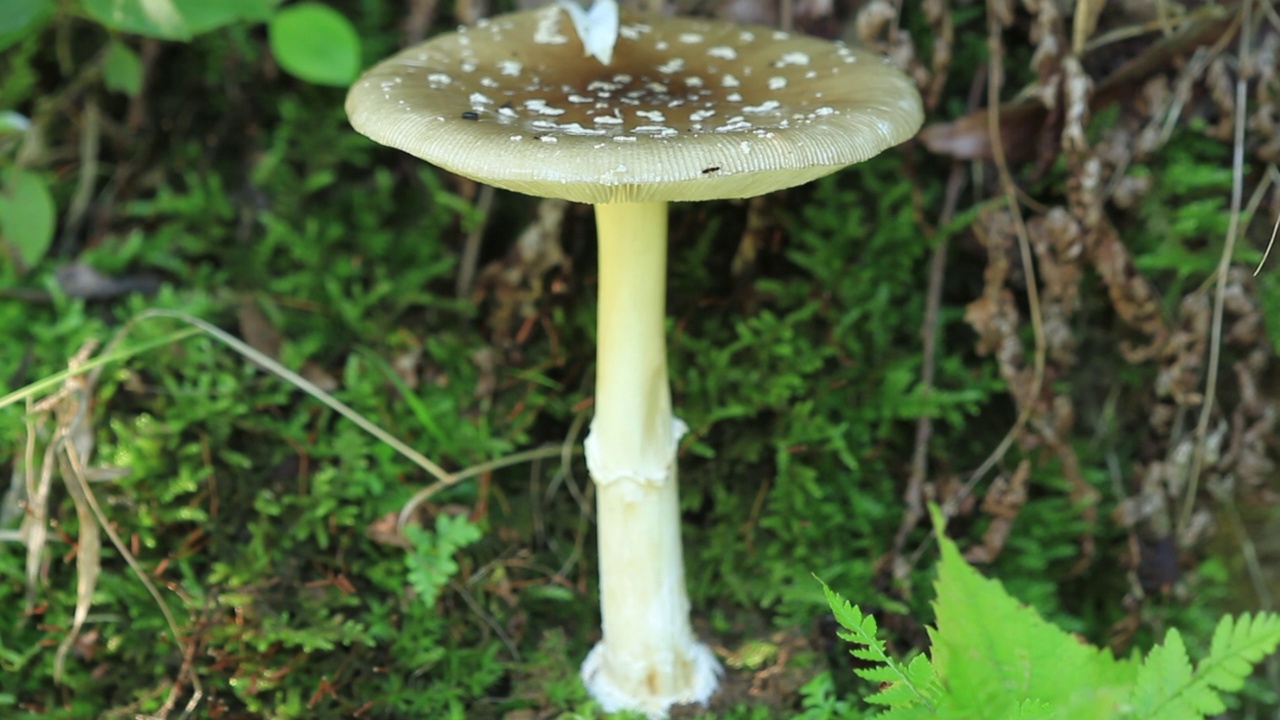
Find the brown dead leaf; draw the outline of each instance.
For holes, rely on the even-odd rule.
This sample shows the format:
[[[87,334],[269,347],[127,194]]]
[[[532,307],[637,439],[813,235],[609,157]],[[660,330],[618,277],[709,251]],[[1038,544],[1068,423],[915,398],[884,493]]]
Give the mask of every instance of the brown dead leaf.
[[[1122,500],[1113,510],[1111,516],[1113,521],[1118,525],[1125,528],[1133,528],[1151,518],[1160,517],[1160,522],[1167,530],[1172,527],[1169,511],[1169,504],[1164,479],[1168,471],[1163,461],[1156,460],[1149,463],[1136,466],[1135,475],[1138,479],[1137,492]]]
[[[284,337],[265,315],[254,299],[244,298],[237,306],[236,313],[240,332],[246,343],[269,358],[279,362],[284,341]],[[331,392],[339,388],[339,383],[337,379],[316,363],[306,360],[298,370],[299,374],[326,392]]]
[[[1211,304],[1206,290],[1197,290],[1184,297],[1179,306],[1178,323],[1160,350],[1160,363],[1154,387],[1156,400],[1159,404],[1151,417],[1151,427],[1159,436],[1170,437],[1175,415],[1179,409],[1199,405],[1202,401],[1200,382],[1207,356],[1207,346],[1209,338]]]
[[[1027,224],[1032,246],[1037,258],[1037,273],[1042,285],[1041,308],[1048,358],[1058,366],[1066,368],[1075,365],[1075,350],[1077,342],[1073,330],[1073,318],[1079,307],[1079,288],[1083,275],[1081,261],[1084,250],[1084,241],[1078,225],[1068,212],[1061,208],[1053,208],[1045,215],[1031,218]]]
[[[949,474],[938,480],[925,483],[924,488],[925,499],[929,502],[950,507],[954,510],[954,516],[961,517],[971,515],[977,507],[977,502],[972,493],[968,492],[962,479],[955,475]]]
[[[1075,414],[1071,398],[1054,394],[1052,382],[1037,382],[1035,369],[1027,364],[1020,334],[1021,318],[1010,285],[1014,279],[1012,256],[1016,235],[1012,217],[1007,210],[989,210],[978,217],[972,229],[988,250],[982,295],[966,307],[965,320],[978,334],[977,353],[993,355],[1021,417],[1027,418],[1015,439],[1028,452],[1041,448],[1055,455],[1071,488],[1070,494],[1087,526],[1080,539],[1081,555],[1072,573],[1080,571],[1091,561],[1094,553],[1093,528],[1096,522],[1096,492],[1084,478],[1071,443]],[[1037,279],[1042,281],[1040,310],[1046,333],[1046,379],[1069,372],[1074,362],[1070,319],[1077,309],[1083,236],[1074,217],[1060,208],[1028,222],[1029,238],[1042,270]],[[1009,528],[997,524],[991,542],[1004,542],[1000,535]],[[986,550],[975,550],[975,557],[993,556],[992,546]]]
[[[547,282],[551,271],[569,272],[570,260],[559,242],[568,202],[545,198],[538,204],[537,218],[522,232],[513,248],[501,259],[491,262],[481,272],[472,298],[478,303],[487,298],[491,302],[488,314],[488,322],[495,346],[505,347],[515,344],[519,328],[538,313],[539,304],[553,289],[553,284]]]
[[[929,70],[920,60],[916,52],[911,34],[901,27],[899,20],[901,3],[888,0],[870,0],[859,8],[852,28],[854,40],[859,44],[886,55],[895,66],[902,70],[914,79],[919,88],[929,85]]]
[[[368,525],[365,530],[366,537],[379,544],[388,545],[408,549],[412,545],[400,530],[398,524],[398,512],[392,511],[380,516]]]
[[[980,545],[971,546],[964,551],[965,560],[975,564],[989,564],[998,558],[1012,530],[1013,524],[1028,497],[1027,486],[1031,468],[1030,462],[1024,458],[1011,475],[1002,474],[996,478],[984,496],[981,507],[982,511],[992,517]]]
[[[730,272],[733,277],[739,279],[749,278],[754,275],[760,248],[765,246],[768,235],[777,231],[777,214],[769,211],[770,204],[767,195],[752,198],[747,201],[747,211],[746,224],[736,251],[730,265]]]
[[[1231,417],[1231,438],[1226,457],[1235,473],[1248,488],[1267,488],[1275,477],[1276,464],[1270,456],[1271,445],[1274,441],[1280,409],[1275,397],[1264,397],[1259,390],[1260,375],[1268,366],[1268,354],[1262,350],[1255,350],[1247,360],[1235,363],[1233,367],[1242,399]]]
[[[1234,134],[1234,121],[1236,113],[1235,100],[1235,89],[1236,79],[1228,69],[1226,57],[1219,56],[1209,63],[1205,76],[1205,86],[1217,112],[1217,122],[1207,130],[1207,135],[1230,143]]]
[[[1019,334],[1020,314],[1013,292],[1007,287],[1012,271],[1011,257],[1015,240],[1012,218],[1007,211],[988,210],[983,212],[973,225],[974,232],[987,249],[987,266],[984,272],[984,286],[982,295],[966,306],[965,320],[978,334],[977,352],[981,355],[994,355],[1001,375],[1008,385],[1019,407],[1028,402],[1032,384],[1032,371],[1024,366],[1024,348]]]
[[[953,55],[954,35],[954,24],[950,0],[922,0],[921,9],[930,28],[930,36],[934,39],[931,49],[929,70],[930,80],[923,90],[926,110],[931,112],[939,107],[947,80]]]
[[[929,124],[918,134],[925,147],[933,153],[966,160],[992,158],[988,112],[984,108],[952,121]],[[1008,161],[1015,164],[1025,161],[1033,156],[1036,148],[1045,144],[1045,139],[1053,137],[1052,129],[1046,127],[1050,111],[1037,101],[1020,101],[1001,106],[999,122],[1001,139]]]
[[[1169,333],[1160,311],[1159,297],[1155,290],[1134,265],[1131,255],[1112,225],[1103,219],[1090,235],[1086,246],[1089,259],[1107,288],[1113,309],[1124,322],[1148,337],[1146,346],[1134,347],[1128,343],[1121,344],[1121,352],[1129,362],[1141,362],[1156,356],[1164,347]]]
[[[241,336],[252,347],[272,359],[278,361],[283,344],[283,339],[279,331],[267,318],[254,300],[245,298],[237,305],[236,314]]]
[[[1179,67],[1182,60],[1203,46],[1222,42],[1234,33],[1239,5],[1233,3],[1225,6],[1207,5],[1192,13],[1173,35],[1156,40],[1135,58],[1123,64],[1096,85],[1087,105],[1092,114],[1116,102],[1125,102],[1141,95],[1141,89],[1153,77]],[[1062,117],[1050,110],[1059,105],[1057,95],[1061,84],[1053,82],[1030,89],[1029,95],[1001,105],[998,110],[1001,139],[1008,162],[1015,164],[1026,161],[1041,153],[1041,164],[1045,165],[1043,153],[1057,145]],[[990,159],[992,155],[989,131],[988,109],[984,108],[950,122],[927,125],[919,134],[929,151],[961,159]],[[1036,51],[1041,54],[1038,71],[1043,73],[1052,69],[1051,59],[1061,46],[1061,34],[1051,32],[1052,41],[1042,40]],[[989,3],[1003,26],[1012,24],[1011,2]],[[1061,20],[1046,10],[1044,19],[1037,19],[1037,31],[1043,33]],[[1081,59],[1084,67],[1093,65],[1091,51]],[[1039,9],[1055,3],[1036,2]],[[1008,18],[1001,13],[1007,6]]]

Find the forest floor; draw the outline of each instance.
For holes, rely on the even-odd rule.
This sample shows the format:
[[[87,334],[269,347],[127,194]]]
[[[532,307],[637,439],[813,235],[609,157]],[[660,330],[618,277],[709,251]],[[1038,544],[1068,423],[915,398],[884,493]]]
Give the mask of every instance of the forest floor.
[[[119,31],[88,10],[102,2],[64,3],[14,40],[0,22],[0,228],[0,619],[0,717],[331,718],[594,718],[576,668],[599,634],[592,489],[579,448],[591,415],[596,307],[595,235],[590,208],[491,190],[366,140],[347,125],[342,87],[302,81],[280,69],[264,24],[243,19],[178,42]],[[1150,647],[1172,626],[1202,649],[1222,613],[1272,609],[1279,589],[1280,260],[1262,261],[1280,208],[1280,15],[1266,2],[1052,1],[747,1],[666,7],[858,42],[884,52],[918,83],[927,121],[917,139],[830,177],[758,199],[672,205],[668,305],[673,404],[690,429],[678,452],[688,588],[697,630],[729,669],[714,718],[871,717],[816,577],[874,614],[898,658],[928,648],[934,560],[926,504],[941,503],[966,559],[1056,624],[1120,655]],[[332,1],[360,33],[362,66],[420,38],[512,8],[483,0]],[[1280,693],[1280,663],[1272,662],[1245,688],[1232,717],[1270,718]],[[46,244],[22,242],[33,221],[12,209],[41,203],[44,187],[57,217]],[[324,398],[335,398],[385,433],[374,435]]]

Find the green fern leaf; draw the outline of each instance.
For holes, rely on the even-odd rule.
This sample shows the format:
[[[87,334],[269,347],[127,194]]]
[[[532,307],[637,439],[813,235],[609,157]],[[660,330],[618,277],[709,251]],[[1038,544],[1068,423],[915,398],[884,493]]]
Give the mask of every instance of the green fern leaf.
[[[900,677],[897,672],[893,668],[886,666],[876,666],[869,668],[865,668],[855,669],[855,674],[864,679],[876,683],[885,683],[898,681]]]
[[[1058,717],[1058,713],[1052,709],[1048,703],[1036,700],[1026,700],[1018,708],[1016,714],[1013,716],[1014,720],[1051,720]]]
[[[890,708],[870,717],[874,720],[933,720],[938,717],[936,711],[924,703],[910,706],[902,706]]]
[[[936,602],[936,629],[931,629],[933,668],[940,682],[949,692],[949,718],[1016,718],[1022,707],[1033,708],[1045,704],[1064,718],[1112,718],[1128,694],[1138,666],[1117,660],[1107,651],[1099,651],[1044,620],[1035,611],[1009,596],[998,582],[986,578],[965,562],[957,546],[943,534],[943,520],[933,507],[941,552]]]
[[[943,518],[935,505],[930,507],[942,551],[936,590],[936,626],[929,629],[932,660],[920,654],[905,665],[892,660],[878,634],[877,622],[823,584],[827,601],[843,629],[838,635],[853,644],[852,655],[872,665],[855,672],[880,688],[865,700],[884,707],[874,720],[1073,720],[1109,718],[1128,720],[1199,720],[1226,710],[1220,693],[1238,691],[1255,665],[1280,646],[1280,615],[1268,614],[1223,619],[1216,628],[1208,655],[1193,671],[1181,636],[1175,629],[1144,659],[1118,659],[1053,626],[966,563],[955,544],[945,536]]]
[[[1275,651],[1280,642],[1280,616],[1272,613],[1260,613],[1254,616],[1246,613],[1234,622],[1231,616],[1222,618],[1215,630],[1211,643],[1210,655],[1198,664],[1196,674],[1215,689],[1231,692],[1239,690],[1257,663]]]
[[[460,569],[453,558],[454,554],[482,537],[482,532],[465,517],[441,514],[436,517],[436,529],[435,534],[417,525],[405,526],[405,535],[412,545],[405,557],[408,582],[417,592],[422,602],[429,607],[434,607],[440,591]]]
[[[881,666],[856,672],[863,678],[881,684],[881,689],[875,693],[864,698],[869,703],[891,707],[913,706],[919,704],[926,708],[931,708],[941,692],[928,658],[921,654],[915,656],[905,667],[899,664]]]
[[[1214,632],[1208,657],[1201,661],[1193,674],[1181,636],[1175,629],[1170,629],[1163,644],[1153,648],[1141,667],[1130,702],[1127,717],[1133,720],[1199,720],[1225,711],[1226,707],[1219,693],[1239,691],[1255,665],[1280,645],[1280,616],[1265,613],[1254,616],[1246,614],[1235,620],[1229,616],[1222,618]]]
[[[1135,720],[1190,720],[1203,717],[1202,713],[1197,712],[1196,707],[1205,705],[1209,700],[1203,697],[1192,697],[1197,689],[1193,685],[1193,675],[1186,649],[1180,634],[1176,629],[1170,629],[1166,635],[1164,643],[1153,648],[1143,662],[1139,670],[1130,702],[1129,717]],[[1212,695],[1212,690],[1206,687],[1202,690]]]
[[[882,656],[881,652],[860,647],[854,647],[849,651],[853,656],[859,659],[874,662],[880,662]],[[871,628],[864,627],[864,635],[871,637],[875,637],[874,623]],[[849,637],[845,637],[850,634],[842,631],[837,633],[838,636],[848,641],[854,641]]]
[[[838,633],[841,638],[858,646],[851,651],[854,656],[865,661],[876,663],[874,667],[857,670],[857,674],[865,679],[881,684],[881,689],[865,699],[870,703],[887,706],[895,710],[920,707],[930,712],[925,717],[932,715],[933,706],[941,692],[928,659],[922,655],[917,656],[905,667],[889,656],[883,642],[876,637],[878,628],[874,617],[865,614],[823,583],[824,593],[836,619],[845,630]],[[916,715],[895,715],[889,715],[890,720],[905,720]]]

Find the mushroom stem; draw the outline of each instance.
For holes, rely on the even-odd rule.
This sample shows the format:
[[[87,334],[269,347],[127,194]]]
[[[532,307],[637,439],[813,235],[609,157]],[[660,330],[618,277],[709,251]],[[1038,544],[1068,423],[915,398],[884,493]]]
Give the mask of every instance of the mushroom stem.
[[[600,451],[591,463],[593,480],[605,484],[628,478],[642,478],[647,482],[660,483],[671,468],[675,446],[665,344],[665,297],[667,265],[667,206],[666,202],[601,204],[595,206],[599,249],[597,343],[597,367],[594,416],[590,430]]]
[[[665,343],[665,292],[667,240],[666,202],[601,204],[595,206],[599,244],[598,354],[594,420],[585,444],[588,469],[597,487],[597,522],[603,638],[583,663],[582,675],[589,691],[606,711],[632,709],[662,718],[673,703],[705,702],[716,688],[720,667],[708,649],[694,638],[689,621],[689,605],[685,587],[675,454],[685,424],[672,416]]]

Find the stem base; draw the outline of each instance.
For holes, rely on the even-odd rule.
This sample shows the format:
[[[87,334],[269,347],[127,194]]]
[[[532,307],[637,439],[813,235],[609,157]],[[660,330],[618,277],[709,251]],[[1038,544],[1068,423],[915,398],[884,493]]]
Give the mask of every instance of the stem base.
[[[615,680],[616,673],[610,673],[606,668],[609,652],[603,641],[596,645],[588,655],[581,668],[581,677],[589,693],[605,712],[631,710],[643,712],[652,720],[665,719],[671,706],[682,704],[706,704],[717,689],[723,669],[713,652],[704,644],[693,640],[685,649],[677,664],[684,668],[686,684],[680,691],[664,695],[648,693],[638,695],[630,693]]]

